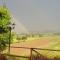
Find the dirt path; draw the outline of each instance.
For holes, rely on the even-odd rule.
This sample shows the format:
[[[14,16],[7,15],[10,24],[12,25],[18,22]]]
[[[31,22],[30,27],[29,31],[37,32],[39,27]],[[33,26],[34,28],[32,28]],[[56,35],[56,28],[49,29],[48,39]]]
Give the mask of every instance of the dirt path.
[[[41,48],[45,48],[49,46],[50,44],[51,46],[51,41],[47,40],[33,40],[35,41],[24,42],[12,44],[11,46],[20,47],[24,47],[35,48],[39,48],[37,47]],[[30,50],[29,49],[17,48],[11,48],[11,54],[19,55],[23,54],[21,55],[27,55],[27,53],[30,54]]]

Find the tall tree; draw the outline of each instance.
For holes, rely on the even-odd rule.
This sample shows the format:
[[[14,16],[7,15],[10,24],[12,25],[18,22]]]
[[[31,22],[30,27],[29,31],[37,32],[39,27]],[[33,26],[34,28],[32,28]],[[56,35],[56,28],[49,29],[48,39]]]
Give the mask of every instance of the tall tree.
[[[0,51],[3,51],[6,47],[8,40],[9,29],[6,27],[9,25],[11,18],[10,13],[8,9],[9,8],[4,7],[0,7]]]

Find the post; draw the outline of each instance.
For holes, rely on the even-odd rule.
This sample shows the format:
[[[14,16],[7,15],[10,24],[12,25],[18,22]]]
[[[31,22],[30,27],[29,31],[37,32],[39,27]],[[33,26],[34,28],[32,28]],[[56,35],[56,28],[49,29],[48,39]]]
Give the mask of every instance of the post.
[[[30,60],[32,60],[32,57],[33,53],[32,55],[33,48],[31,48],[30,51]]]
[[[12,25],[11,23],[9,27],[8,25],[9,31],[9,48],[8,52],[10,55],[10,50],[11,46],[10,48],[11,40],[11,30],[14,29],[15,24],[13,23]],[[13,26],[13,27],[12,28],[12,26]]]
[[[11,27],[9,27],[9,32],[10,30],[9,37],[9,55],[10,53],[10,49],[11,37]]]

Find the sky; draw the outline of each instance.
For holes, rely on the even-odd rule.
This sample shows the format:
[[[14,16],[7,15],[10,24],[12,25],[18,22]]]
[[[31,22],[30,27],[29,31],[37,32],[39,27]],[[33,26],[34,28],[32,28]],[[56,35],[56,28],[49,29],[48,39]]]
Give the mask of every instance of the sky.
[[[18,27],[19,28],[24,27],[25,30],[31,32],[60,32],[60,0],[5,0],[6,4],[6,5],[10,10],[11,14],[13,15],[15,20],[19,22],[19,24],[24,25],[19,27],[18,26],[17,30],[18,32]],[[0,0],[0,5],[2,5],[2,0]]]

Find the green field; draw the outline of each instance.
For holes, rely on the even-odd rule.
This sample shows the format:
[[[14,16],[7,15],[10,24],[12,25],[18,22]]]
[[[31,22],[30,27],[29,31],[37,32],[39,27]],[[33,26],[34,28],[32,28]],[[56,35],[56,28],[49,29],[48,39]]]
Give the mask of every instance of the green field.
[[[25,44],[26,46],[26,43],[33,45],[31,43],[39,40],[41,43],[42,39],[44,44],[44,41],[47,45],[48,46],[43,46],[44,49],[49,49],[60,50],[60,35],[45,35],[41,37],[35,37],[37,36],[33,37],[28,37],[27,40],[23,42],[23,46]],[[50,58],[53,58],[57,56],[58,57],[60,57],[60,51],[54,51],[42,50],[35,50],[44,56],[46,56]],[[20,55],[29,55],[28,53],[26,54],[25,54],[26,52],[25,53],[23,52],[24,53]],[[49,41],[49,43],[46,43],[45,40]],[[40,44],[39,46],[36,47],[41,48]],[[36,54],[36,53],[33,52],[33,54],[37,55]],[[20,41],[20,45],[21,43],[23,41]],[[15,45],[15,42],[14,43]],[[38,41],[38,43],[39,43],[39,42]]]
[[[48,47],[44,47],[44,49],[53,49],[53,50],[60,50],[60,35],[46,35],[41,37],[30,38],[30,40],[27,40],[29,42],[30,41],[38,40],[39,39],[39,40],[49,40],[51,42],[50,45],[48,45]],[[43,50],[38,50],[40,54],[40,53],[42,54],[49,57],[49,58],[52,58],[56,56],[60,57],[60,51],[58,52],[58,51],[47,51],[47,50],[43,51]],[[33,39],[33,40],[32,39]],[[47,44],[48,44],[48,43]],[[39,47],[39,46],[38,46]]]
[[[51,36],[45,36],[40,38],[40,40],[45,39],[49,40],[50,42],[51,40],[51,44],[49,45],[47,45],[49,46],[44,49],[51,49],[56,50],[60,50],[60,35],[53,35]],[[48,57],[51,58],[56,57],[54,56],[60,57],[60,51],[52,51],[44,50],[46,51],[41,50],[37,50],[41,53],[39,54],[43,54],[43,55]]]

